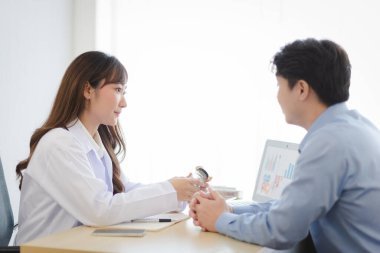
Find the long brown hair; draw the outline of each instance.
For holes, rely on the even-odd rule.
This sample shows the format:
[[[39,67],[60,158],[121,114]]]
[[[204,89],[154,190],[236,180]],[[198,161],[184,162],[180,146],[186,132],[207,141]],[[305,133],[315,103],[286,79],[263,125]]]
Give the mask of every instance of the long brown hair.
[[[41,138],[49,131],[54,128],[67,128],[67,125],[76,119],[84,109],[85,103],[84,92],[85,84],[89,84],[94,88],[98,88],[103,79],[106,83],[126,83],[128,77],[127,72],[123,65],[114,57],[98,51],[89,51],[78,56],[68,67],[63,77],[49,116],[43,125],[34,132],[30,141],[30,152],[28,157],[16,165],[16,172],[17,176],[20,180],[19,188],[21,189],[23,178],[22,171],[26,169],[37,145]],[[120,166],[118,156],[124,159],[125,155],[125,144],[119,122],[114,126],[100,125],[98,131],[104,146],[111,158],[113,169],[113,194],[119,193],[124,191],[124,186],[121,180]]]

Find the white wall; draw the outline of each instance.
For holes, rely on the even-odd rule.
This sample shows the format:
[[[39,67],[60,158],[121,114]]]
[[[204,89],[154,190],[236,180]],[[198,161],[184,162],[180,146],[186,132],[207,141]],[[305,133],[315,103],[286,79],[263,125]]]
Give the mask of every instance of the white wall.
[[[29,143],[31,135],[35,129],[41,125],[46,118],[48,114],[62,76],[73,55],[73,24],[72,20],[73,12],[73,2],[69,0],[0,0],[0,7],[0,144],[0,155],[4,168],[16,222],[18,218],[19,196],[18,184],[15,175],[15,166],[20,160],[25,159],[29,151]]]
[[[73,45],[73,54],[75,57],[83,52],[91,50],[95,50],[96,36],[96,14],[97,0],[74,0],[73,3]]]

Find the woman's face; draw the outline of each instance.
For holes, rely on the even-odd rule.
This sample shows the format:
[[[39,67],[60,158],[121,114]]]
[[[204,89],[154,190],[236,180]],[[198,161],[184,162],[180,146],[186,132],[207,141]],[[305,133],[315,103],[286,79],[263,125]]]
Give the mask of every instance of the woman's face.
[[[94,89],[91,95],[90,102],[88,108],[88,112],[92,122],[96,124],[101,124],[114,126],[117,124],[118,118],[121,113],[123,108],[127,106],[126,100],[124,96],[125,94],[125,85],[120,83],[105,83],[105,79],[100,83],[99,88]]]

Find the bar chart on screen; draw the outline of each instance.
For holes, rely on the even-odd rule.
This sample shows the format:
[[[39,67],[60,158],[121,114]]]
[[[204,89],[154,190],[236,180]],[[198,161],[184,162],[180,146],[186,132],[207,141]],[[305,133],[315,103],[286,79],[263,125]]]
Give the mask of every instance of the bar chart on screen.
[[[298,153],[292,150],[288,150],[280,148],[273,147],[268,149],[263,161],[262,176],[260,183],[260,193],[264,195],[270,196],[274,198],[278,198],[281,194],[284,188],[292,181],[294,177],[295,167],[295,162],[298,156]]]

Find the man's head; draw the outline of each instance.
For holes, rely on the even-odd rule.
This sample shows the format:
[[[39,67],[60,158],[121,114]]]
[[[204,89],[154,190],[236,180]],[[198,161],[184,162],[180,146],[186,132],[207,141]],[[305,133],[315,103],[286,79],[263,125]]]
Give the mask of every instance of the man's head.
[[[343,48],[331,41],[327,40],[306,39],[304,40],[297,40],[284,46],[274,57],[273,64],[276,68],[276,76],[281,76],[287,80],[291,90],[299,80],[304,80],[311,87],[318,97],[320,101],[327,106],[348,100],[349,96],[349,92],[351,69],[350,61],[347,54]]]

